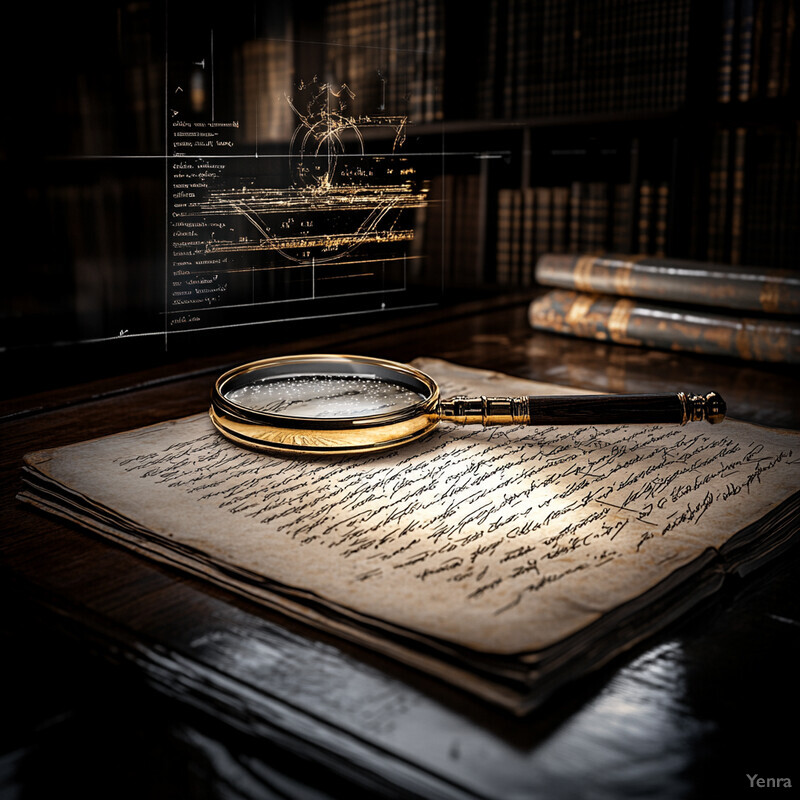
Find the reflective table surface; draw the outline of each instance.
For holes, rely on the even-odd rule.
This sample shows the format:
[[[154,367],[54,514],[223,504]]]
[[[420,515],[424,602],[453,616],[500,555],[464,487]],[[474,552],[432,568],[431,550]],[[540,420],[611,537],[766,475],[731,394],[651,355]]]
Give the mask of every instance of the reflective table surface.
[[[574,682],[529,716],[515,718],[424,675],[302,626],[21,505],[15,498],[23,453],[204,411],[214,378],[230,365],[289,352],[353,352],[405,362],[424,355],[553,383],[609,392],[720,391],[732,416],[765,425],[800,428],[799,381],[791,369],[570,339],[532,331],[526,323],[526,300],[490,301],[286,341],[255,342],[241,351],[202,357],[3,401],[2,564],[4,679],[1,797],[52,797],[74,790],[84,797],[300,798],[407,797],[434,798],[674,798],[742,795],[760,778],[800,780],[791,725],[797,711],[796,665],[800,646],[800,553],[796,546],[746,579],[731,579],[716,596],[596,673]]]

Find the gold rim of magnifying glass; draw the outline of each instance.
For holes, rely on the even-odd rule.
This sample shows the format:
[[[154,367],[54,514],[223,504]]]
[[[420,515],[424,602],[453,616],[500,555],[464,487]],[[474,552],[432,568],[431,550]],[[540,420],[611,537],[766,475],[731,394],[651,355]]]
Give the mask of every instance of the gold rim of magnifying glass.
[[[216,428],[225,436],[238,444],[265,451],[281,453],[360,453],[384,450],[405,444],[428,434],[439,422],[439,388],[430,376],[406,364],[363,356],[331,354],[310,354],[306,355],[277,357],[248,363],[230,370],[219,377],[213,387],[210,417]],[[380,414],[326,419],[288,416],[255,410],[226,399],[226,386],[250,372],[262,371],[270,368],[329,362],[340,364],[348,361],[411,378],[425,386],[428,395],[400,410]]]

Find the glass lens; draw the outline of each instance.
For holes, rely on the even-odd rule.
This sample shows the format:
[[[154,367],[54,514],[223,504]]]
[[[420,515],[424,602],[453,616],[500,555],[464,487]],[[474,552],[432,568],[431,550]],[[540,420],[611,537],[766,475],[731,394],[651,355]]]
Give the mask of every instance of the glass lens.
[[[322,374],[312,375],[300,374],[260,378],[238,388],[226,392],[224,396],[227,400],[249,409],[283,416],[321,419],[326,418],[359,417],[370,416],[402,410],[420,401],[424,396],[401,384],[382,379],[375,375],[340,375]]]
[[[411,372],[385,364],[375,364],[371,360],[342,357],[333,359],[299,361],[289,359],[255,367],[232,377],[220,389],[225,400],[247,410],[288,418],[326,420],[357,419],[402,412],[431,397],[431,387]]]

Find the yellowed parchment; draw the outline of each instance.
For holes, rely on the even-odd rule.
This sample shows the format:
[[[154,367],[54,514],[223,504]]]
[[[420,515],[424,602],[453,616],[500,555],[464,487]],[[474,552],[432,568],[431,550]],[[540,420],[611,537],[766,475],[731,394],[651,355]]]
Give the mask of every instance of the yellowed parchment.
[[[800,483],[800,437],[795,433],[770,430],[730,420],[714,427],[701,422],[685,426],[630,425],[528,428],[441,425],[431,437],[388,454],[295,460],[243,450],[219,436],[205,414],[29,456],[28,463],[46,476],[153,533],[166,546],[178,545],[214,564],[233,565],[283,585],[311,592],[333,606],[486,653],[526,653],[550,646],[653,587],[677,569],[693,563],[796,492]],[[438,380],[444,396],[452,394],[563,394],[572,391],[432,360],[414,362]]]

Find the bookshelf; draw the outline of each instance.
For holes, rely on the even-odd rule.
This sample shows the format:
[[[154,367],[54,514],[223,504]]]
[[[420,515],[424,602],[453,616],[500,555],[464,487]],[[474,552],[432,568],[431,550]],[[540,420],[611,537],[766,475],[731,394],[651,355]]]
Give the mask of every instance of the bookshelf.
[[[439,175],[433,188],[435,197],[452,198],[446,221],[426,245],[430,258],[441,250],[445,284],[523,288],[532,286],[534,261],[542,252],[624,252],[764,267],[795,268],[800,252],[797,230],[799,179],[796,0],[722,0],[713,3],[622,0],[527,3],[522,0],[493,0],[474,12],[468,25],[461,24],[459,5],[445,0],[399,5],[399,18],[433,18],[441,22],[443,36],[417,40],[426,51],[426,68],[420,77],[426,110],[410,114],[415,135],[426,142],[505,153],[504,163],[483,180],[461,173]],[[459,246],[474,239],[466,267],[454,268],[450,262],[462,259]],[[364,8],[358,0],[336,0],[329,8]],[[366,5],[376,16],[387,13],[380,2]],[[470,204],[463,198],[481,192]]]
[[[440,303],[462,290],[478,293],[533,289],[535,259],[545,251],[617,251],[794,270],[800,261],[799,203],[800,177],[797,30],[798,0],[542,0],[491,0],[468,13],[455,0],[313,0],[298,6],[281,0],[238,3],[224,9],[180,0],[119,1],[78,19],[66,11],[51,10],[40,28],[41,46],[36,54],[8,55],[7,74],[25,75],[11,96],[27,131],[9,125],[1,143],[3,175],[20,202],[14,227],[27,270],[15,276],[3,307],[4,346],[101,337],[149,325],[157,330],[164,307],[165,159],[173,142],[168,124],[176,99],[165,90],[171,76],[194,88],[194,74],[177,72],[182,61],[192,64],[191,44],[213,30],[214,85],[200,85],[197,114],[207,114],[211,102],[219,119],[238,120],[233,146],[240,152],[268,156],[285,152],[295,121],[286,105],[278,115],[265,103],[308,75],[359,86],[351,111],[365,116],[379,112],[407,115],[406,151],[444,156],[427,162],[431,205],[419,217],[415,250],[441,279]],[[16,29],[34,24],[32,9],[19,8]],[[41,238],[43,220],[49,233],[43,246],[29,248]],[[46,76],[48,92],[35,91]]]

